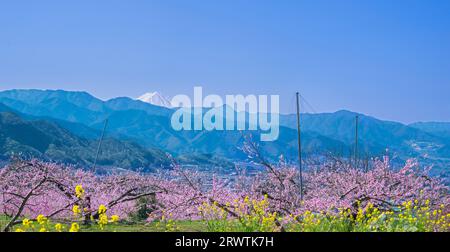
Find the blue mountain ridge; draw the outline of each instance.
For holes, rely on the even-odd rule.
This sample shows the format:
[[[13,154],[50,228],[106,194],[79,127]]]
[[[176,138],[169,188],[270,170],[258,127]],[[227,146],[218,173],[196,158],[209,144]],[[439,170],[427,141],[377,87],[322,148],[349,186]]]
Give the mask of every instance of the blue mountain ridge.
[[[259,138],[259,132],[247,131],[174,131],[169,123],[173,109],[156,106],[126,97],[121,97],[103,101],[85,92],[75,92],[59,90],[7,90],[0,93],[0,104],[26,116],[38,117],[52,122],[78,136],[88,139],[95,139],[103,127],[105,119],[108,119],[107,136],[123,141],[133,142],[145,149],[151,148],[177,155],[208,156],[230,161],[245,160],[246,156],[239,148],[243,142],[243,134],[255,134],[254,140]],[[320,155],[324,153],[330,153],[347,157],[353,152],[355,116],[359,115],[359,151],[361,156],[377,156],[385,154],[388,148],[391,155],[400,160],[413,157],[425,162],[429,161],[447,168],[450,158],[450,140],[444,135],[448,133],[444,126],[444,133],[437,134],[416,126],[381,120],[361,114],[343,110],[333,113],[301,114],[302,128],[302,145],[305,156]],[[282,154],[289,159],[295,160],[297,151],[296,115],[280,115],[280,138],[273,142],[260,142],[264,154],[271,159],[275,159]]]

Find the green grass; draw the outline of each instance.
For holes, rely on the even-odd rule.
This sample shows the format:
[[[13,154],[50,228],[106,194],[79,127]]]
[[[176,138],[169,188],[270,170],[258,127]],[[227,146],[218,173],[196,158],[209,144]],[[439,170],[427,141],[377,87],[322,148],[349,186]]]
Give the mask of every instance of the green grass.
[[[89,226],[84,225],[80,225],[80,232],[165,232],[166,230],[164,225],[157,222],[118,222],[120,223],[109,224],[104,226],[103,230],[95,223]],[[184,232],[204,232],[208,230],[204,222],[198,221],[194,221],[184,220],[182,221],[175,221],[175,224],[178,229],[177,231]],[[1,231],[8,222],[9,222],[10,218],[4,215],[0,215],[0,229]],[[66,228],[66,230],[70,226],[70,222],[66,221],[61,221]],[[52,226],[59,221],[56,220],[52,220]],[[21,225],[16,225],[13,229],[21,227]]]
[[[125,223],[109,224],[105,226],[103,230],[100,229],[98,225],[93,225],[89,227],[85,226],[81,226],[81,232],[166,232],[164,225],[159,225],[155,222],[149,223],[142,222],[140,223]],[[178,227],[178,231],[183,232],[206,232],[206,225],[199,221],[175,221],[176,227]]]
[[[4,215],[0,215],[0,232],[2,231],[5,226],[6,226],[10,219],[10,218]]]

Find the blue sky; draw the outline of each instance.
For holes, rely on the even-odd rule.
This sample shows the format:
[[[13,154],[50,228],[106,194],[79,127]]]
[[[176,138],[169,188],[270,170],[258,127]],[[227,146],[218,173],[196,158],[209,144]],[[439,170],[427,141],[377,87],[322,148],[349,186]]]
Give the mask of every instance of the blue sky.
[[[317,112],[326,112],[347,109],[386,119],[404,122],[423,121],[450,121],[450,0],[406,0],[304,1],[300,0],[200,1],[113,1],[43,1],[1,0],[0,5],[0,89],[23,88],[37,88],[83,90],[103,99],[119,96],[136,97],[145,92],[156,90],[170,96],[181,93],[192,94],[194,85],[203,85],[205,93],[226,94],[280,94],[282,112],[294,112],[294,93],[299,90]]]

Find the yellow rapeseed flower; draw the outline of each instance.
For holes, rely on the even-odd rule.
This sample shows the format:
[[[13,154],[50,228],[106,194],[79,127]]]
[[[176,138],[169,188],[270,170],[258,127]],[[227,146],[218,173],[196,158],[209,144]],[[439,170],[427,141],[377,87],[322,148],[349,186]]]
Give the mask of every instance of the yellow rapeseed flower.
[[[23,218],[22,224],[23,226],[29,228],[32,223],[33,222],[28,219],[26,217],[24,220]]]
[[[72,223],[71,225],[71,229],[70,227],[69,232],[78,232],[80,228],[78,223]]]
[[[112,215],[111,218],[111,222],[113,222],[114,223],[119,221],[119,216],[117,215]]]
[[[103,226],[107,224],[108,224],[108,218],[106,214],[101,214],[99,217],[98,223],[101,229],[103,229]]]
[[[77,198],[82,198],[84,195],[85,191],[82,186],[83,185],[77,185],[75,188],[75,193]]]
[[[79,215],[81,212],[81,211],[78,205],[74,205],[72,208],[72,211],[75,216]]]
[[[38,215],[36,219],[39,224],[42,225],[46,224],[47,223],[47,219],[44,215],[40,214],[41,215]]]
[[[55,225],[55,230],[58,232],[62,232],[63,227],[62,224],[58,223],[56,224]]]
[[[106,212],[107,208],[102,204],[101,204],[98,209],[98,213],[101,214],[107,213]]]

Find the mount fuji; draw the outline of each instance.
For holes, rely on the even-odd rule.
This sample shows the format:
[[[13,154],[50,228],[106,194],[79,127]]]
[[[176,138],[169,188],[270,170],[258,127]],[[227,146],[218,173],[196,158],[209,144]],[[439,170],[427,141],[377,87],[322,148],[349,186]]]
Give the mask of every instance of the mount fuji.
[[[168,108],[172,108],[171,103],[169,98],[164,96],[158,92],[148,92],[137,98],[137,100],[138,100],[154,105]]]

